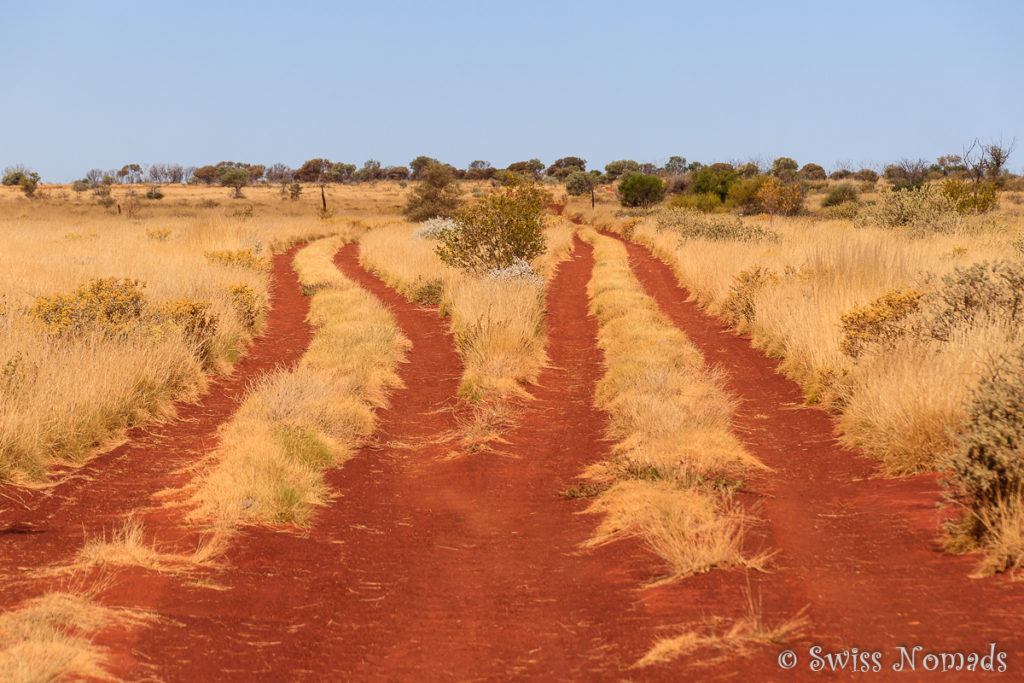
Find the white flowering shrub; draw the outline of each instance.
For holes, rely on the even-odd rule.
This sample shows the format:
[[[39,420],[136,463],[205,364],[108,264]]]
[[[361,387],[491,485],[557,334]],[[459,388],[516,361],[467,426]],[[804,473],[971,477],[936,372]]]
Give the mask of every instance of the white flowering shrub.
[[[457,230],[460,226],[454,219],[439,217],[434,217],[420,223],[419,227],[413,233],[413,238],[424,240],[437,239],[443,230]]]
[[[542,287],[545,283],[544,279],[535,272],[528,261],[521,259],[517,259],[512,263],[506,267],[488,269],[485,274],[485,278],[499,280],[522,280],[531,283],[538,287]]]

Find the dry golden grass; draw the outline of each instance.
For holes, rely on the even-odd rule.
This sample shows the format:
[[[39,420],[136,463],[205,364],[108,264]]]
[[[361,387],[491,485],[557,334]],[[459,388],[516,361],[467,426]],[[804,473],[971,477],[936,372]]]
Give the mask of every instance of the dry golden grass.
[[[333,264],[333,256],[349,236],[336,236],[315,242],[301,250],[294,261],[302,285],[313,294],[309,318],[317,332],[295,371],[279,371],[254,382],[243,405],[222,431],[221,444],[212,456],[212,468],[202,479],[194,499],[198,506],[192,516],[225,527],[246,523],[306,523],[315,507],[329,497],[321,472],[348,459],[375,428],[374,409],[386,405],[388,391],[400,383],[395,369],[409,347],[390,314],[375,298],[342,275]]]
[[[592,310],[599,323],[598,344],[604,353],[606,371],[596,388],[596,405],[610,413],[609,436],[616,441],[613,460],[590,468],[587,476],[616,482],[596,499],[589,510],[606,514],[591,543],[603,543],[625,534],[638,535],[672,567],[669,579],[729,564],[761,569],[767,557],[745,557],[740,546],[747,517],[729,501],[728,492],[748,468],[763,467],[745,451],[730,429],[733,406],[721,383],[686,336],[662,316],[655,301],[646,295],[629,267],[625,247],[613,239],[586,230],[583,238],[595,245],[595,266],[588,288]]]
[[[701,630],[688,630],[676,636],[659,640],[633,667],[643,667],[665,662],[703,650],[708,650],[718,654],[698,664],[709,664],[736,656],[747,656],[757,645],[779,645],[803,636],[811,622],[805,614],[806,608],[793,617],[773,627],[765,621],[760,599],[755,600],[749,588],[745,589],[746,603],[745,616],[733,621],[717,619],[705,624]]]
[[[113,680],[104,667],[105,651],[91,643],[91,638],[106,627],[117,625],[129,626],[147,621],[147,616],[140,613],[100,606],[94,601],[93,596],[62,592],[54,592],[29,601],[18,607],[0,615],[0,680],[12,683],[26,683],[84,678],[104,680]]]
[[[935,289],[937,279],[958,267],[1014,254],[1012,243],[1024,230],[1024,217],[1015,205],[1004,200],[1005,209],[994,219],[997,229],[913,238],[897,232],[870,227],[855,227],[851,222],[796,218],[776,218],[770,227],[781,235],[780,243],[750,243],[682,239],[671,231],[659,232],[654,217],[640,219],[633,228],[632,239],[646,245],[673,268],[679,280],[709,312],[721,315],[738,273],[760,266],[777,275],[751,297],[754,316],[739,327],[753,336],[754,343],[782,360],[782,371],[802,384],[810,400],[824,400],[841,412],[840,426],[845,442],[861,446],[881,459],[892,472],[908,472],[940,466],[953,432],[962,418],[964,401],[983,370],[985,359],[1004,351],[1013,340],[983,327],[962,331],[950,344],[904,343],[886,355],[852,359],[840,352],[840,317],[856,305],[864,305],[894,288]],[[607,203],[594,212],[581,206],[590,219],[610,229],[621,230],[626,221]],[[743,221],[767,226],[767,218],[749,217]]]
[[[7,312],[0,314],[0,367],[3,377],[0,393],[0,477],[25,483],[41,481],[49,465],[61,460],[82,460],[116,437],[119,429],[164,415],[172,399],[192,397],[204,387],[204,368],[224,371],[239,355],[253,334],[244,314],[236,305],[228,287],[244,285],[252,291],[256,308],[267,306],[267,273],[210,261],[203,252],[222,250],[257,250],[264,256],[299,239],[328,232],[328,225],[309,217],[270,216],[258,209],[251,219],[231,216],[237,207],[219,193],[221,207],[203,208],[200,203],[211,191],[168,187],[168,199],[147,202],[136,219],[106,211],[87,198],[60,198],[65,189],[48,188],[49,198],[28,200],[5,189],[0,195],[0,298]],[[69,292],[97,277],[132,278],[143,281],[146,300],[153,306],[186,297],[208,303],[219,325],[203,352],[175,327],[147,322],[120,339],[95,333],[63,338],[45,333],[25,311],[39,297]],[[124,188],[114,191],[123,200]]]
[[[1015,570],[1018,579],[1019,571],[1024,564],[1024,493],[1019,491],[1007,496],[1002,496],[991,506],[965,512],[966,517],[960,520],[960,524],[970,523],[976,521],[980,522],[985,532],[980,545],[972,538],[961,533],[953,533],[947,541],[947,549],[953,552],[983,552],[983,557],[972,574],[972,578],[982,578],[1009,570]]]
[[[206,537],[192,553],[171,553],[160,550],[155,541],[147,543],[145,537],[145,528],[141,521],[129,516],[108,538],[105,534],[101,537],[90,539],[78,553],[70,565],[56,569],[55,574],[95,567],[137,566],[162,572],[182,572],[208,565],[223,553],[228,538],[222,534],[216,534]]]

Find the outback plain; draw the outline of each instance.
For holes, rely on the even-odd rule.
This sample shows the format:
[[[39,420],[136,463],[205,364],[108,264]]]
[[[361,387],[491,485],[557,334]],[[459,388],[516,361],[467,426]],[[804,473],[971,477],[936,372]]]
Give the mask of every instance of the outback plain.
[[[642,164],[622,159],[595,171],[578,157],[461,169],[421,156],[405,167],[355,166],[314,158],[298,169],[225,162],[176,175],[132,165],[67,184],[45,184],[26,167],[7,169],[0,193],[0,669],[0,680],[813,680],[857,675],[951,678],[1024,669],[1024,243],[1024,182],[1005,168],[1013,146],[977,142],[933,162],[904,160],[876,170],[834,169],[794,161]]]

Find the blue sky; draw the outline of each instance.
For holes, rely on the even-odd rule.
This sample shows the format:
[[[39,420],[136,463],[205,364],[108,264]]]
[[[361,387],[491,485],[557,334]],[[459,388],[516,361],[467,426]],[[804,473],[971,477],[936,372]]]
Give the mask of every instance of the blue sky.
[[[296,165],[317,155],[361,165],[369,157],[397,166],[422,153],[461,166],[480,158],[500,167],[519,159],[582,156],[593,169],[620,157],[663,163],[671,154],[706,162],[787,156],[833,168],[841,162],[857,167],[957,151],[972,138],[1021,142],[1009,167],[1024,169],[1024,2],[698,2],[401,2],[115,3],[0,1],[0,39],[6,62],[0,86],[0,166],[23,162],[54,182],[71,180],[93,167],[118,168],[126,163],[175,162],[193,166],[225,160]]]

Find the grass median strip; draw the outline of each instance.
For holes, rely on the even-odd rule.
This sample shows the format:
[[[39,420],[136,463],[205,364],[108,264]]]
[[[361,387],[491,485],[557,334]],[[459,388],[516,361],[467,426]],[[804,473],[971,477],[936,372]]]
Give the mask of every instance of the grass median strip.
[[[319,240],[299,251],[294,261],[303,289],[312,295],[309,318],[317,330],[308,350],[294,370],[280,370],[255,381],[243,405],[224,430],[209,473],[204,476],[194,500],[199,504],[192,516],[228,527],[248,523],[307,523],[314,508],[329,497],[321,472],[348,459],[373,431],[375,423],[374,409],[386,405],[388,391],[401,383],[395,370],[409,346],[388,311],[372,296],[339,272],[331,259],[347,238],[337,236]]]
[[[610,414],[609,435],[615,442],[612,458],[588,469],[587,477],[606,486],[595,498],[589,510],[606,514],[590,544],[603,544],[624,535],[638,535],[671,566],[665,581],[720,566],[736,566],[761,569],[768,558],[762,554],[748,556],[741,551],[743,532],[750,518],[732,498],[747,471],[764,466],[745,451],[730,429],[734,404],[721,386],[721,382],[686,336],[662,317],[654,300],[647,296],[629,268],[626,249],[616,241],[587,230],[582,236],[595,247],[595,267],[588,289],[592,312],[599,321],[598,345],[604,351],[606,370],[596,389],[596,404]]]

